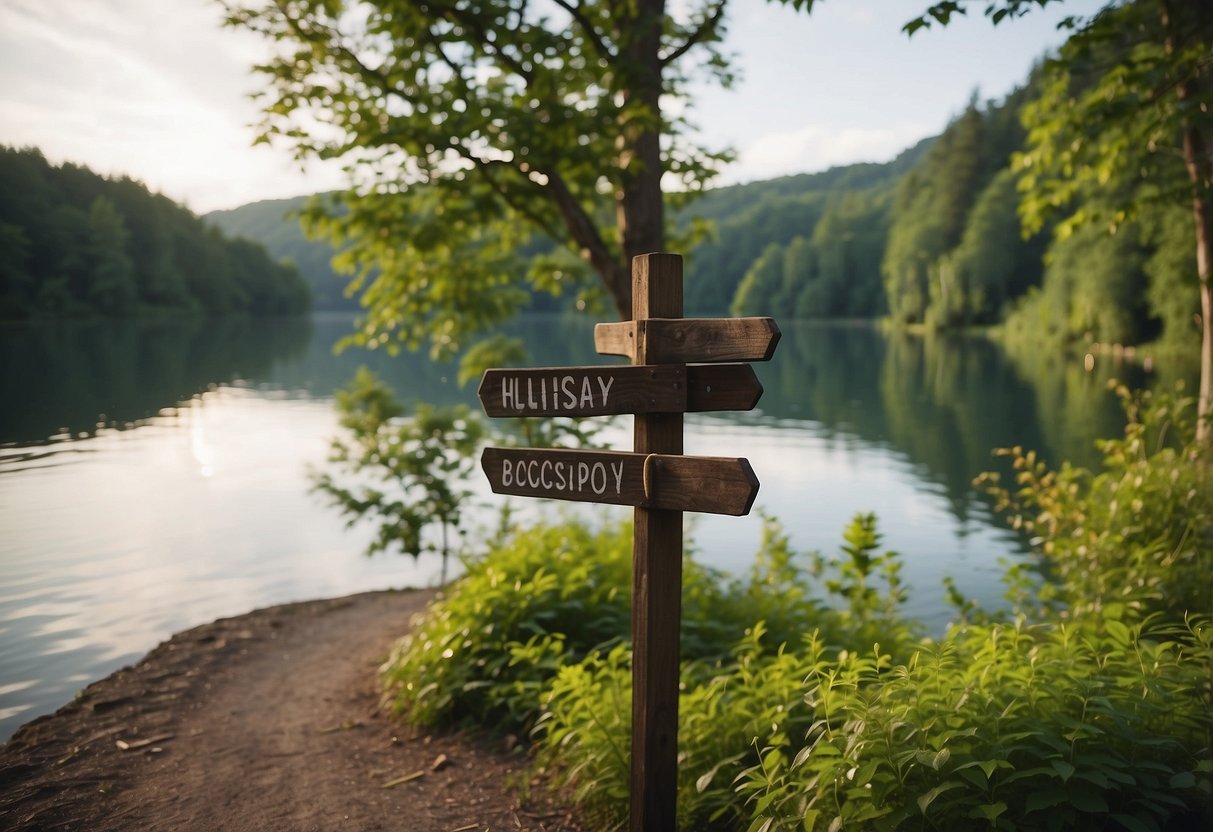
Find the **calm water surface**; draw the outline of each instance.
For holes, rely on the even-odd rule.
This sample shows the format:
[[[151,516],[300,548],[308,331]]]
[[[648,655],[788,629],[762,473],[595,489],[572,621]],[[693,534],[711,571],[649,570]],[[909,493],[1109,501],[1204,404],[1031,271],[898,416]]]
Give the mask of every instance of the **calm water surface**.
[[[367,363],[409,400],[475,403],[473,390],[456,387],[453,368],[418,358],[332,352],[331,345],[350,328],[346,317],[319,317],[313,320],[83,324],[0,328],[0,740],[38,714],[53,711],[91,681],[137,659],[175,631],[271,604],[380,588],[436,583],[440,567],[437,558],[363,557],[370,529],[346,529],[340,517],[309,489],[308,471],[324,464],[328,440],[337,430],[331,394]],[[906,611],[939,629],[949,616],[940,580],[950,574],[963,592],[995,605],[1001,596],[1001,563],[1022,557],[1021,543],[997,523],[969,480],[993,464],[989,449],[1017,443],[1040,449],[1048,458],[1096,462],[1091,439],[1119,431],[1119,413],[1103,387],[1108,376],[1130,371],[1101,361],[1093,372],[1054,356],[1009,356],[983,339],[888,337],[868,327],[787,324],[774,362],[757,368],[767,391],[755,413],[687,416],[686,453],[748,457],[763,484],[755,508],[782,520],[797,549],[835,552],[845,523],[858,511],[876,511],[886,546],[902,553],[911,594]],[[748,568],[762,526],[757,512],[748,518],[688,517],[694,551],[701,562],[736,573]],[[530,342],[534,366],[595,363],[590,320],[534,317],[516,328]],[[517,500],[525,518],[567,511],[602,519],[627,516],[619,509]],[[479,525],[490,527],[501,504],[477,476]],[[629,447],[630,420],[618,419],[602,434],[613,448]],[[1130,383],[1157,382],[1133,369]]]

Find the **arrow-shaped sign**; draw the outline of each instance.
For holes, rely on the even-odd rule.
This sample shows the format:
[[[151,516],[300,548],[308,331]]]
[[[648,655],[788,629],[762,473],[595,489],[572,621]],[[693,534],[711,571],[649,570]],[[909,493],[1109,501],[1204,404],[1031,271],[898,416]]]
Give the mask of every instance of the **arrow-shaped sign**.
[[[488,369],[484,374],[477,394],[487,415],[491,417],[545,416],[590,416],[634,413],[685,412],[687,400],[687,368],[677,365],[660,366],[620,366],[508,369]]]
[[[510,449],[490,447],[483,450],[481,464],[495,493],[511,495],[740,516],[749,513],[759,489],[759,483],[748,461],[743,458],[703,457],[606,451],[587,451],[556,449]]]
[[[600,354],[626,356],[630,358],[642,353],[653,364],[676,363],[708,363],[769,360],[773,354],[781,334],[774,320],[768,317],[715,319],[672,318],[652,318],[635,321],[596,324],[594,334],[596,351]]]
[[[574,417],[623,414],[672,413],[752,409],[764,391],[752,368],[744,364],[690,366],[672,365],[603,366],[485,370],[477,395],[489,417],[556,416]]]

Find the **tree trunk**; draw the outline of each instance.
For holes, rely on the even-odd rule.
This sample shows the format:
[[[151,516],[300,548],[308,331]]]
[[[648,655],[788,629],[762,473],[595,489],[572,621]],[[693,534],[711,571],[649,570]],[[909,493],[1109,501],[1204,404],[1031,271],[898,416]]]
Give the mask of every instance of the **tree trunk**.
[[[1200,285],[1202,337],[1198,402],[1198,420],[1196,436],[1199,443],[1207,449],[1213,446],[1213,276],[1210,272],[1213,261],[1213,203],[1199,194],[1193,199],[1197,246],[1197,268]],[[1185,138],[1185,156],[1188,143]],[[1205,168],[1209,166],[1205,156]]]
[[[622,104],[617,160],[621,174],[615,197],[618,231],[625,267],[630,275],[630,264],[635,256],[662,250],[664,243],[664,218],[661,180],[663,173],[660,143],[661,123],[660,98],[663,89],[662,66],[660,57],[661,35],[665,18],[665,0],[635,0],[635,18],[620,20],[619,96]],[[616,295],[615,302],[622,320],[631,317],[631,281],[626,283],[627,296]]]
[[[1207,450],[1213,446],[1213,273],[1213,199],[1210,195],[1210,188],[1213,183],[1213,165],[1204,136],[1198,126],[1185,118],[1182,134],[1183,156],[1193,191],[1193,211],[1196,241],[1196,258],[1201,307],[1201,327],[1202,333],[1196,438],[1198,443]],[[1168,0],[1161,0],[1160,7],[1164,38],[1164,48],[1168,56],[1174,54],[1176,41],[1184,36],[1185,21],[1174,20]],[[1198,99],[1200,76],[1196,74],[1183,78],[1175,87],[1181,108],[1187,100]],[[1198,15],[1204,13],[1196,9]]]

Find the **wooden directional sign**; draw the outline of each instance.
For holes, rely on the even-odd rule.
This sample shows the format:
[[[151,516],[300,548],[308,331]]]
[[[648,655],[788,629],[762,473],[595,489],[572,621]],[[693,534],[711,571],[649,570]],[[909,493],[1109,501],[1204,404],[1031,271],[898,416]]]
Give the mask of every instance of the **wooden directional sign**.
[[[611,504],[657,509],[711,513],[738,516],[748,514],[759,489],[759,483],[748,461],[740,458],[704,457],[607,451],[589,451],[554,449],[510,449],[490,447],[483,451],[481,463],[494,492],[500,494]]]
[[[651,365],[512,369],[486,370],[477,394],[486,413],[490,417],[548,416],[587,416],[656,413],[673,413],[752,409],[764,391],[752,368],[744,364],[690,366],[672,365]]]
[[[634,506],[632,606],[633,670],[630,828],[632,832],[668,832],[676,827],[677,743],[680,650],[679,641],[682,570],[682,511],[747,515],[760,485],[746,459],[683,456],[683,412],[753,409],[763,389],[749,364],[725,363],[769,360],[781,334],[772,318],[683,319],[682,260],[677,255],[654,253],[633,258],[631,322],[596,325],[595,342],[598,353],[630,357],[632,366],[486,370],[478,394],[488,416],[582,416],[635,413],[634,452],[485,448],[481,461],[494,493]]]
[[[664,366],[620,366],[514,369],[492,369],[485,371],[478,394],[485,411],[490,417],[513,416],[587,416],[661,412],[685,412],[687,399],[687,376],[685,367],[668,365]]]
[[[781,333],[773,319],[768,317],[724,319],[652,318],[616,323],[601,323],[596,325],[594,334],[596,350],[601,354],[626,356],[630,358],[643,354],[649,364],[752,361],[766,361],[772,357]]]

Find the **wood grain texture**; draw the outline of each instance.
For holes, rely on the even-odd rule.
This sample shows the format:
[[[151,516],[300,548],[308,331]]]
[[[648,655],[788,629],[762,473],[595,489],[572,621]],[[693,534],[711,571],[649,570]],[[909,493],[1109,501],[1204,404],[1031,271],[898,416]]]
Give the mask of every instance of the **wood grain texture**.
[[[773,319],[768,317],[679,319],[653,317],[624,322],[598,324],[595,328],[595,347],[598,354],[628,356],[635,362],[642,352],[646,357],[644,363],[656,364],[675,363],[708,363],[771,360],[782,333]]]
[[[747,411],[755,408],[763,393],[764,389],[752,367],[748,364],[705,364],[687,366],[687,412],[730,411]]]
[[[492,417],[555,416],[573,417],[661,412],[685,412],[687,408],[687,370],[681,365],[658,366],[604,366],[510,369],[490,369],[485,371],[477,394],[487,415]]]
[[[482,453],[481,464],[495,494],[620,505],[642,508],[742,516],[750,512],[760,484],[745,458],[710,457],[622,452],[487,447]]]
[[[485,371],[477,394],[487,416],[494,417],[568,416],[573,417],[607,415],[751,410],[756,406],[764,389],[749,364],[589,366],[554,368],[496,368]]]
[[[633,726],[630,821],[631,832],[673,832],[676,828],[678,689],[680,661],[680,615],[682,568],[682,513],[677,511],[637,508],[634,520],[633,589]],[[681,318],[683,311],[682,257],[669,254],[649,254],[633,259],[633,321],[654,318]],[[640,454],[683,454],[683,418],[681,414],[648,414],[635,417],[634,450]],[[635,365],[664,363],[640,344],[631,357]]]

